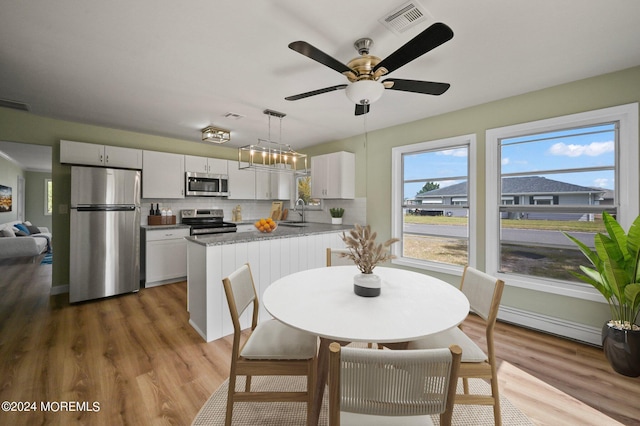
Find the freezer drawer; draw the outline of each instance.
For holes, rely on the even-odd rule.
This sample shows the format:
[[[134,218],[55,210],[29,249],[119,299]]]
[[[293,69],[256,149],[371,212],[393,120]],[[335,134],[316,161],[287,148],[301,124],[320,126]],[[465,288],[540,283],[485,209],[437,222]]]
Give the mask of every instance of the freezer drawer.
[[[79,211],[72,209],[70,213],[71,226],[70,245],[70,303],[110,296],[140,290],[140,267],[139,254],[140,250],[139,219],[140,212],[138,206],[132,211]]]

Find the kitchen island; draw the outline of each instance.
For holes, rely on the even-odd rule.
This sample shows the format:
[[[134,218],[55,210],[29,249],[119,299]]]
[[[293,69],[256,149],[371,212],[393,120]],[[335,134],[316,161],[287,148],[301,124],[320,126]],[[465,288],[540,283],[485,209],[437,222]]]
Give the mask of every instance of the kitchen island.
[[[208,342],[232,333],[233,327],[221,280],[248,261],[251,266],[256,289],[260,299],[268,286],[277,279],[295,272],[325,266],[326,262],[326,248],[343,248],[344,244],[340,237],[342,232],[354,228],[350,225],[335,225],[316,223],[305,223],[304,226],[288,225],[280,223],[273,233],[262,233],[258,231],[187,237],[187,256],[188,308],[191,326]],[[260,320],[272,318],[261,305],[260,310]],[[245,315],[241,320],[243,327],[250,327],[251,318]]]

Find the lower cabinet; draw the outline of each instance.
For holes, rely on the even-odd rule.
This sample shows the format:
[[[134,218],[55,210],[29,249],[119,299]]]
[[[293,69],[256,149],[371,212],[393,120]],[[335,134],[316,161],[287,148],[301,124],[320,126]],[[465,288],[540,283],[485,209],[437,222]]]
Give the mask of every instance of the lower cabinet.
[[[145,287],[150,287],[185,280],[187,275],[187,241],[183,238],[189,235],[189,228],[183,228],[169,229],[165,228],[156,230],[150,229],[146,229],[144,241],[145,242],[144,253],[144,270],[143,274]]]

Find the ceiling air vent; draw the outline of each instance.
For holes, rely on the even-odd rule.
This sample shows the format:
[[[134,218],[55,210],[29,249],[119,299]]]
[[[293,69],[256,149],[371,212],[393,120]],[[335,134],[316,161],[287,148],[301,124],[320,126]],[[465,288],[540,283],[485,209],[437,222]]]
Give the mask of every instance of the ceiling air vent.
[[[243,116],[239,114],[231,112],[229,112],[222,115],[226,118],[237,120],[241,118],[243,118]]]
[[[3,107],[18,110],[25,111],[29,111],[29,107],[27,104],[10,100],[0,99],[0,107]]]
[[[433,21],[432,17],[423,6],[416,1],[410,1],[389,12],[385,17],[379,19],[379,22],[396,34],[400,34],[419,24],[428,20]]]

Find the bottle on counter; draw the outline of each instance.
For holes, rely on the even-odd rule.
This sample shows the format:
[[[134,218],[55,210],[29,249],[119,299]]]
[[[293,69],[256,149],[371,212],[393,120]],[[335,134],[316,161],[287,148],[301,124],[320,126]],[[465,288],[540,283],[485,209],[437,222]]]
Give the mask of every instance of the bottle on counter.
[[[151,203],[150,212],[149,210],[149,215],[151,216],[155,215],[155,211],[154,208],[153,203]]]
[[[156,216],[161,216],[161,213],[159,208],[159,204],[160,203],[156,204],[156,208],[154,214]]]

